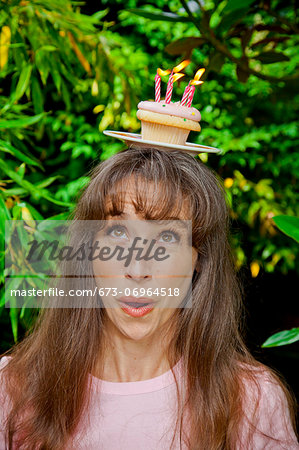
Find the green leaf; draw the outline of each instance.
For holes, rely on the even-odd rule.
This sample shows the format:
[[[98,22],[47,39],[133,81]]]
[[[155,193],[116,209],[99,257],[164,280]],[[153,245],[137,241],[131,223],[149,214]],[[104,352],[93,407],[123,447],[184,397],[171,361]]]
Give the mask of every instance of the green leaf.
[[[37,52],[35,56],[35,63],[40,75],[43,85],[46,85],[50,69],[49,60],[48,62],[47,56],[41,51],[39,52]]]
[[[283,215],[278,215],[280,216],[275,216],[272,218],[278,228],[288,236],[292,238],[297,242],[299,243],[299,219],[298,217]]]
[[[47,218],[47,220],[67,220],[69,218],[70,214],[70,212],[63,212],[65,213],[61,213]]]
[[[0,120],[0,129],[21,128],[26,127],[35,123],[39,121],[43,116],[44,118],[45,113],[43,113],[30,117],[26,116],[26,117],[22,119],[4,120]]]
[[[26,166],[25,163],[22,163],[17,169],[18,174],[21,178],[22,179],[24,178]]]
[[[255,1],[256,0],[241,0],[243,1],[237,0],[229,0],[222,12],[223,14],[237,10],[246,8],[247,11]]]
[[[71,110],[71,97],[66,84],[61,77],[61,91],[62,97],[66,106],[66,108],[68,111]]]
[[[100,23],[101,19],[107,15],[109,11],[109,8],[107,8],[107,9],[99,11],[98,11],[89,17],[92,22],[93,23],[95,24]]]
[[[0,210],[2,210],[0,215],[1,219],[6,220],[4,219],[11,220],[11,217],[8,208],[6,206],[4,201],[0,195]]]
[[[23,153],[19,150],[14,147],[9,143],[1,140],[0,143],[0,151],[2,151],[10,154],[14,156],[18,159],[30,165],[39,166],[43,171],[43,167],[39,161],[32,156],[28,156]]]
[[[48,186],[53,183],[56,179],[60,178],[64,178],[63,177],[62,175],[58,175],[48,178],[41,182],[35,185],[39,188],[44,188]]]
[[[11,217],[10,212],[7,207],[4,200],[3,199],[1,194],[0,199],[0,234],[2,241],[3,242],[4,242],[5,230],[5,221],[7,220],[11,220]]]
[[[11,323],[12,331],[13,333],[14,341],[16,344],[18,337],[18,309],[16,308],[10,308],[10,314],[9,312]]]
[[[36,53],[40,51],[47,51],[51,52],[59,50],[58,48],[52,45],[45,45],[41,46],[41,47],[37,49]]]
[[[32,216],[35,220],[42,220],[44,219],[42,215],[31,205],[27,203],[26,202],[26,206],[29,210]]]
[[[224,15],[220,23],[217,28],[217,32],[223,33],[230,29],[231,25],[238,21],[241,18],[247,14],[248,9],[242,7],[242,8],[234,10]]]
[[[157,21],[159,20],[163,21],[174,22],[191,22],[191,18],[182,16],[172,13],[160,12],[158,13],[154,12],[150,12],[148,11],[135,8],[131,8],[133,9],[127,9],[126,11],[130,12],[138,16]]]
[[[9,189],[5,189],[5,191],[3,191],[3,195],[5,195],[7,197],[13,196],[14,195],[21,196],[27,193],[27,191],[23,188],[16,187],[16,188]]]
[[[32,66],[33,65],[29,64],[25,66],[24,66],[21,72],[19,80],[15,91],[12,96],[13,97],[13,101],[16,101],[22,97],[29,84],[31,74],[32,70]]]
[[[35,114],[39,114],[43,112],[44,110],[44,100],[42,90],[41,90],[39,82],[36,77],[32,77],[32,88],[31,93],[34,110]]]
[[[290,58],[284,54],[280,52],[270,51],[266,52],[263,52],[256,56],[254,56],[254,59],[260,60],[263,64],[268,64],[285,61],[290,61]]]
[[[263,348],[266,348],[280,346],[290,344],[295,342],[299,340],[299,328],[292,328],[291,330],[287,330],[279,332],[273,335],[266,340],[262,345]]]
[[[5,161],[0,159],[0,165],[3,171],[13,180],[18,184],[27,190],[29,193],[38,198],[42,197],[55,204],[68,207],[73,205],[72,203],[64,202],[60,201],[49,195],[48,190],[40,189],[28,181],[27,180],[23,180],[21,176],[16,172],[8,166]]]
[[[11,290],[13,290],[18,289],[21,282],[22,282],[22,278],[18,278],[11,278],[7,280],[5,287],[5,303],[9,301],[10,312],[9,312],[14,341],[17,342],[18,336],[18,308],[14,307],[17,303],[15,298],[11,295]]]

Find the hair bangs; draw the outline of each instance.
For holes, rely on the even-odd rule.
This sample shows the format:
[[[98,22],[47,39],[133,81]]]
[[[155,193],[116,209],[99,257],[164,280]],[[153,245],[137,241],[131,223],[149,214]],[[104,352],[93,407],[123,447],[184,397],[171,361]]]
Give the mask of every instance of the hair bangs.
[[[126,200],[130,200],[135,208],[136,213],[146,220],[167,220],[172,218],[191,219],[192,216],[189,203],[177,184],[168,179],[158,181],[149,176],[139,173],[137,174],[131,174],[130,178],[126,177],[122,177],[116,182],[110,179],[109,186],[106,183],[106,193],[104,207],[104,213],[105,217],[110,216],[123,215]],[[181,216],[183,211],[184,217]]]

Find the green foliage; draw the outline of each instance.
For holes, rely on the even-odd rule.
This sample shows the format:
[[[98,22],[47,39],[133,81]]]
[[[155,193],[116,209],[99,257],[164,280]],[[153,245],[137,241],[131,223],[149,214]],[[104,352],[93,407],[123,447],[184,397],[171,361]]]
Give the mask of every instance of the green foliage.
[[[141,83],[135,83],[133,69],[144,68],[148,61],[146,53],[135,52],[131,43],[109,29],[111,23],[102,21],[109,10],[99,11],[92,15],[83,15],[69,0],[58,1],[16,1],[3,3],[0,13],[0,75],[2,88],[0,92],[0,180],[1,237],[4,238],[5,219],[39,220],[45,218],[66,218],[73,208],[78,191],[89,180],[85,175],[91,167],[91,162],[107,157],[123,148],[122,143],[112,144],[99,131],[110,125],[116,128],[124,127],[132,131],[139,127],[135,117],[131,114],[132,105],[136,104]],[[25,309],[20,312],[15,308],[10,308],[10,316],[14,340],[18,339],[18,319],[25,328],[30,321],[31,310]],[[3,275],[4,263],[4,248],[1,247],[0,261]],[[5,308],[4,290],[0,302],[0,309]],[[5,282],[2,274],[1,281]]]
[[[273,217],[273,220],[278,228],[282,231],[288,236],[289,236],[295,240],[299,243],[299,218],[295,217],[285,216],[281,215],[283,216],[279,216]]]
[[[270,9],[267,3],[228,1],[219,2],[207,1],[203,3],[172,0],[168,3],[162,2],[156,7],[148,4],[141,8],[135,8],[136,2],[130,1],[130,10],[121,11],[119,15],[124,25],[133,31],[136,41],[143,35],[147,38],[149,51],[155,53],[157,64],[152,66],[152,74],[159,65],[164,69],[172,67],[180,60],[191,57],[192,63],[185,70],[187,77],[177,84],[174,96],[179,100],[188,81],[199,67],[205,67],[204,84],[197,88],[193,103],[202,113],[202,130],[200,134],[191,134],[190,138],[197,143],[220,147],[223,151],[221,157],[201,155],[202,159],[222,176],[232,209],[231,214],[235,233],[233,237],[238,267],[253,262],[268,272],[279,271],[286,273],[297,268],[295,262],[299,252],[295,243],[288,245],[274,225],[272,217],[276,215],[299,216],[298,188],[299,160],[294,153],[298,140],[297,118],[298,114],[298,93],[296,68],[298,64],[298,28],[292,5],[272,3]],[[162,16],[167,13],[178,15],[177,23],[162,22]],[[149,20],[147,14],[160,14],[159,21]],[[147,91],[143,98],[152,97],[151,91]],[[236,231],[241,228],[242,233]]]
[[[297,242],[299,242],[299,218],[290,216],[281,215],[273,217],[273,220],[278,228],[288,236],[292,238]],[[279,332],[273,335],[266,340],[262,347],[273,347],[290,344],[295,342],[299,340],[299,328],[292,328],[294,329]]]
[[[298,113],[297,67],[299,58],[298,47],[298,26],[292,5],[287,3],[248,0],[240,2],[235,0],[195,2],[157,0],[154,4],[132,0],[101,0],[101,10],[94,13],[82,12],[91,5],[73,3],[69,0],[15,0],[2,3],[0,13],[0,232],[3,237],[5,219],[39,220],[45,218],[66,218],[74,206],[78,192],[88,181],[87,172],[98,162],[121,150],[125,145],[102,135],[105,128],[138,132],[140,127],[136,117],[137,102],[154,97],[154,77],[158,66],[164,69],[173,67],[183,59],[190,58],[192,62],[185,70],[186,76],[174,85],[174,98],[180,99],[187,82],[199,67],[205,67],[204,84],[196,89],[193,105],[202,113],[202,130],[200,134],[190,134],[191,141],[224,149],[221,156],[203,154],[199,157],[221,175],[230,201],[234,244],[238,267],[254,265],[253,277],[262,267],[266,272],[297,270],[295,261],[299,251],[295,241],[287,241],[275,226],[273,217],[280,215],[299,216],[298,188],[299,161],[294,152],[298,139],[297,119]],[[11,308],[11,320],[15,341],[18,335],[18,321],[26,328],[31,321],[30,310],[21,312]],[[0,265],[4,265],[4,248],[0,254]],[[0,298],[0,308],[4,308],[4,294]]]
[[[299,328],[293,328],[290,330],[282,331],[277,333],[273,335],[265,341],[262,347],[267,348],[280,346],[290,344],[295,342],[299,340]]]

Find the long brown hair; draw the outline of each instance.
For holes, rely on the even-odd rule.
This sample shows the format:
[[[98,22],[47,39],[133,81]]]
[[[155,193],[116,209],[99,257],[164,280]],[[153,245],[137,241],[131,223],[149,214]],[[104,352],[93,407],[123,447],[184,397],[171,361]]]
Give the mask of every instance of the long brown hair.
[[[178,151],[169,152],[152,149],[131,148],[113,156],[93,169],[89,185],[81,193],[75,210],[71,217],[74,221],[83,220],[102,220],[109,214],[116,214],[122,211],[126,183],[133,177],[136,184],[136,196],[135,209],[146,219],[161,219],[166,218],[181,210],[183,203],[189,206],[192,217],[192,244],[198,252],[198,269],[194,274],[192,282],[192,308],[180,308],[170,325],[174,330],[167,352],[169,366],[173,367],[180,357],[184,356],[184,378],[186,382],[186,393],[182,396],[177,383],[178,409],[176,428],[179,432],[180,438],[191,449],[217,450],[235,448],[244,414],[245,378],[256,385],[256,370],[265,369],[282,389],[287,399],[293,425],[295,429],[294,398],[285,385],[273,371],[257,362],[248,351],[242,339],[241,327],[243,316],[241,291],[236,275],[229,243],[229,210],[225,198],[225,192],[217,175],[197,159]],[[8,448],[12,450],[14,441],[26,450],[38,448],[53,450],[70,448],[70,439],[87,407],[89,400],[88,375],[95,370],[104,329],[105,309],[85,308],[42,309],[34,326],[22,341],[5,353],[12,357],[2,371],[7,393],[12,403],[7,419],[7,434]],[[145,196],[147,182],[153,184],[156,188],[152,197]],[[254,428],[254,424],[248,424],[248,449]],[[188,424],[184,425],[184,413],[188,414]],[[255,399],[257,408],[259,400],[258,394]],[[107,209],[107,197],[111,200]]]

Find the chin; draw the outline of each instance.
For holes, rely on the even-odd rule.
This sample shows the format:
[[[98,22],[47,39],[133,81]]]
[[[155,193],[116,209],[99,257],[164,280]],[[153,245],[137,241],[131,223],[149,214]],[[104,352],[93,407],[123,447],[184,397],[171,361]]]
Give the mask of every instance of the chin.
[[[119,328],[120,333],[124,335],[127,338],[135,341],[139,341],[150,336],[154,331],[153,327],[148,324],[139,324],[133,325],[133,323],[130,327],[130,325]]]

